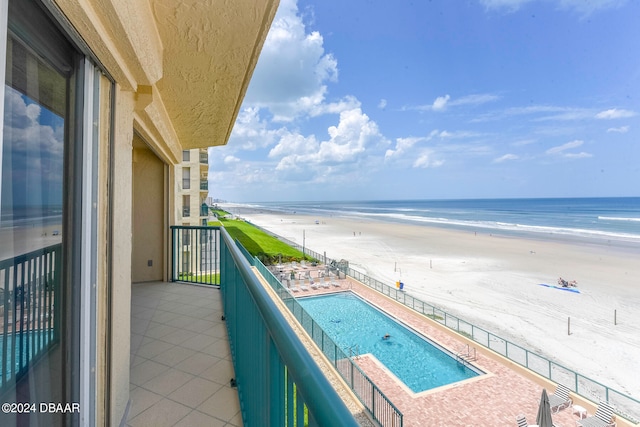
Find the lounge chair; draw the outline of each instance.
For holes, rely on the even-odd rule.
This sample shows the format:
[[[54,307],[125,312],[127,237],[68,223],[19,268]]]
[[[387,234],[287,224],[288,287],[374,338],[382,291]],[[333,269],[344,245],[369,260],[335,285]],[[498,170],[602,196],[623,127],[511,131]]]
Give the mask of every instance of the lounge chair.
[[[305,291],[309,291],[309,289],[304,283],[304,279],[300,279],[300,284],[299,286],[300,290]]]
[[[516,417],[516,422],[518,427],[527,427],[531,426],[527,423],[526,417],[524,415],[520,415]],[[553,427],[561,427],[554,424],[553,423]],[[536,425],[531,425],[534,426]]]
[[[312,280],[314,279],[310,279],[310,287],[315,290],[319,289],[318,288],[318,284],[317,283]]]
[[[572,401],[570,397],[569,398],[570,389],[562,384],[558,384],[554,394],[549,395],[549,402],[552,413],[558,413],[559,411],[569,407],[572,405]]]
[[[577,426],[588,427],[615,427],[616,425],[614,414],[614,409],[609,403],[605,401],[601,401],[598,406],[595,414],[584,419],[580,419],[576,421]]]
[[[322,280],[321,286],[326,289],[330,288],[330,284],[328,276],[325,276],[323,282]]]

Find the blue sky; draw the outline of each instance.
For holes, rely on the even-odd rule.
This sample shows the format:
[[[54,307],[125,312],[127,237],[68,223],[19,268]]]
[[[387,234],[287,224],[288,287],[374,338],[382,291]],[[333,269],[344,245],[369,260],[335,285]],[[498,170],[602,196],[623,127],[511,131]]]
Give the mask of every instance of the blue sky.
[[[210,196],[236,202],[267,201],[622,196],[640,196],[640,24],[640,2],[620,0],[434,0],[430,1],[336,0],[282,0],[227,146],[210,148]]]

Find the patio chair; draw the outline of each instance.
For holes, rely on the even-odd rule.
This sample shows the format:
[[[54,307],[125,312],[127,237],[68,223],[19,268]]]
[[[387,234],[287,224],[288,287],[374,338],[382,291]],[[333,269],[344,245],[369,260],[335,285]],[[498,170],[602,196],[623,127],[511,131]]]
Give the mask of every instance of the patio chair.
[[[577,426],[586,427],[615,427],[616,425],[614,414],[614,409],[609,403],[605,401],[601,401],[598,406],[595,414],[584,419],[580,419],[576,421]]]
[[[516,417],[516,422],[518,427],[528,427],[529,425],[526,420],[526,418],[524,415],[520,415]]]
[[[554,393],[549,396],[549,402],[551,409],[552,413],[558,413],[559,411],[569,407],[572,405],[572,401],[570,397],[569,398],[570,389],[562,384],[558,384],[556,389]]]

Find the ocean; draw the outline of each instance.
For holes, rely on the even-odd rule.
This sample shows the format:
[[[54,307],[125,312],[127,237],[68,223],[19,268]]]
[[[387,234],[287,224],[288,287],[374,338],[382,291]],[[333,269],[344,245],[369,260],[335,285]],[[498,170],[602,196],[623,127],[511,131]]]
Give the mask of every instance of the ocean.
[[[544,238],[573,239],[581,241],[604,242],[608,243],[615,242],[640,245],[640,197],[625,197],[621,198],[572,198],[429,200],[356,201],[298,202],[277,202],[249,204],[244,206],[285,213],[296,213],[321,216],[359,217],[392,222],[398,222],[476,231],[481,232]]]

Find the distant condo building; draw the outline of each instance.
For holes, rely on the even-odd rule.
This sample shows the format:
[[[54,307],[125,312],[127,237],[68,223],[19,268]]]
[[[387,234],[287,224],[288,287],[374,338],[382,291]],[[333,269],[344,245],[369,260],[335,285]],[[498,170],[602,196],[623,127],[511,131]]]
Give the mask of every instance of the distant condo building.
[[[175,166],[176,186],[176,199],[175,203],[176,213],[176,225],[190,226],[207,225],[209,213],[208,193],[209,189],[208,184],[208,148],[199,148],[197,149],[183,150],[182,155],[182,162],[177,166]]]

